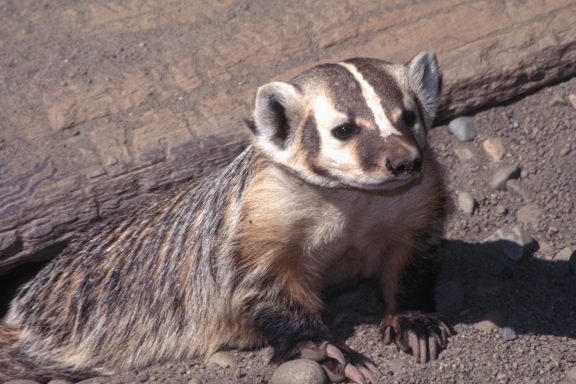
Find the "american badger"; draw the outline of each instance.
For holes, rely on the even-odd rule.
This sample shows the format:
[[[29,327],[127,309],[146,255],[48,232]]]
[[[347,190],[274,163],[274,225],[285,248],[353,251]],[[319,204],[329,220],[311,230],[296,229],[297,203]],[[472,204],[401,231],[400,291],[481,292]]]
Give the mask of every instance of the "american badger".
[[[152,363],[206,356],[224,348],[247,348],[267,344],[272,347],[274,364],[298,357],[314,358],[324,366],[332,381],[347,379],[359,383],[374,381],[372,363],[333,338],[322,320],[324,291],[360,280],[377,283],[385,304],[380,330],[385,344],[393,342],[421,362],[436,358],[452,331],[433,314],[432,283],[407,271],[429,270],[436,262],[427,250],[438,242],[444,225],[446,195],[438,169],[425,142],[434,117],[441,88],[441,77],[434,54],[423,52],[402,66],[374,59],[359,58],[313,67],[288,82],[271,82],[258,89],[253,117],[248,122],[253,142],[226,168],[155,203],[90,230],[48,265],[35,278],[20,289],[0,327],[0,382],[15,377],[44,381],[54,377],[74,379],[146,366]]]

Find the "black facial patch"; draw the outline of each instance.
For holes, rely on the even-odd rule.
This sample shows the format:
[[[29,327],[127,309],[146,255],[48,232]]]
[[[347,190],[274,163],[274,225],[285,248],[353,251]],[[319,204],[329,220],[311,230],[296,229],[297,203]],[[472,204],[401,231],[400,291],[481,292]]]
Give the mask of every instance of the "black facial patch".
[[[302,137],[302,145],[309,159],[317,157],[317,156],[320,151],[320,138],[319,134],[315,120],[313,116],[308,116],[305,123],[303,132]]]
[[[369,172],[380,167],[380,158],[384,150],[384,144],[379,135],[381,134],[376,130],[366,130],[363,134],[358,136],[356,144],[358,157],[359,162],[363,170]]]

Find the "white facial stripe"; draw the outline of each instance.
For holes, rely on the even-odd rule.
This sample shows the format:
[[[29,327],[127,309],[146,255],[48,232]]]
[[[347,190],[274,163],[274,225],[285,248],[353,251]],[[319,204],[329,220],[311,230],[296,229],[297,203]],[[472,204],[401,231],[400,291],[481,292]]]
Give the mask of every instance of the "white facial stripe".
[[[379,129],[381,137],[386,137],[393,134],[402,135],[399,131],[395,129],[386,116],[379,98],[374,89],[364,78],[354,65],[347,63],[338,63],[348,70],[354,77],[361,87],[362,93],[367,105],[372,112]]]
[[[344,122],[346,121],[347,117],[345,114],[335,109],[334,105],[330,102],[328,98],[324,96],[317,96],[314,100],[313,107],[315,118],[319,128],[329,129],[337,125],[340,120]]]

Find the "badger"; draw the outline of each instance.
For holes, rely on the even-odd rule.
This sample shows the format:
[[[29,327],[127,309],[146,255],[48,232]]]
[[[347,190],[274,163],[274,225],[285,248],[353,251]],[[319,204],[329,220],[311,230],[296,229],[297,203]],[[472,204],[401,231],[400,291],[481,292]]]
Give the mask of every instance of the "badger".
[[[52,378],[77,379],[144,367],[153,363],[204,357],[226,348],[271,347],[273,364],[301,357],[317,359],[334,382],[346,379],[356,383],[375,382],[374,363],[334,338],[323,320],[325,291],[359,281],[371,281],[385,302],[380,328],[383,344],[394,343],[421,363],[436,358],[453,330],[434,313],[433,274],[427,273],[436,269],[439,261],[430,250],[439,244],[446,214],[446,193],[439,168],[425,142],[436,112],[441,89],[441,76],[434,53],[422,52],[403,65],[375,59],[357,58],[313,67],[287,82],[271,82],[258,88],[253,117],[247,120],[252,142],[230,165],[190,185],[185,185],[151,203],[88,229],[19,290],[0,326],[0,382],[16,377],[46,381]]]

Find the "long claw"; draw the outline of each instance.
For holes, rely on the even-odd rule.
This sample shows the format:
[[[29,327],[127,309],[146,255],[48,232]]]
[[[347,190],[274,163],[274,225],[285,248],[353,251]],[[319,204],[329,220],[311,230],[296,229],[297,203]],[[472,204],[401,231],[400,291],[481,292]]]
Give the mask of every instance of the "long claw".
[[[432,335],[430,336],[429,337],[428,342],[430,350],[430,358],[431,360],[435,360],[438,356],[437,341],[437,337],[436,335]]]
[[[349,379],[355,383],[360,384],[367,384],[365,378],[359,369],[354,366],[354,365],[350,364],[346,364],[344,371],[347,378]]]
[[[419,360],[420,352],[419,345],[419,341],[417,335],[413,332],[409,332],[409,344],[412,352],[414,356],[417,361]]]
[[[388,345],[392,343],[393,339],[393,332],[394,332],[391,326],[386,326],[383,332],[383,343],[386,345]]]
[[[346,360],[342,352],[335,346],[331,344],[328,344],[326,348],[326,354],[327,356],[336,360],[341,364],[344,365],[346,364]]]
[[[420,363],[423,364],[427,362],[428,360],[428,351],[427,338],[422,337],[419,344],[420,350],[419,352],[420,356]]]
[[[378,383],[377,382],[375,378],[375,375],[370,368],[364,366],[360,366],[359,369],[363,376],[367,379],[368,379],[369,383],[374,384]]]

